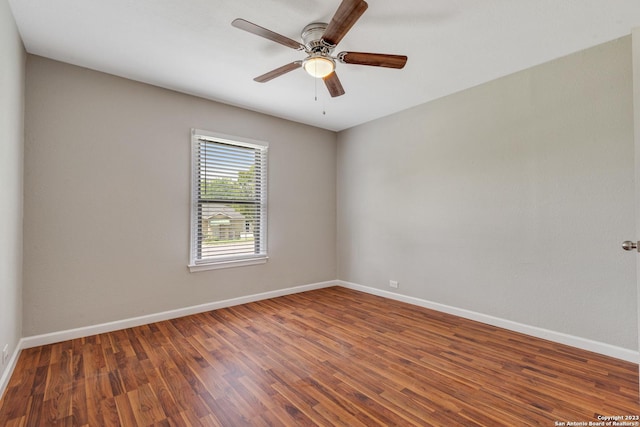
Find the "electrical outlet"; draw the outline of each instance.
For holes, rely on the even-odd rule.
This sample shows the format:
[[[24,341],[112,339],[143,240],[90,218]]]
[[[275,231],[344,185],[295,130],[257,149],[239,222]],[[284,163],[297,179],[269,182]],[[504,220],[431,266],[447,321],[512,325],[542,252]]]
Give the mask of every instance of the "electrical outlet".
[[[390,280],[389,282],[389,286],[392,288],[397,289],[399,286],[399,282],[394,280]]]
[[[2,351],[2,365],[5,365],[8,359],[8,344],[5,344],[5,345]]]

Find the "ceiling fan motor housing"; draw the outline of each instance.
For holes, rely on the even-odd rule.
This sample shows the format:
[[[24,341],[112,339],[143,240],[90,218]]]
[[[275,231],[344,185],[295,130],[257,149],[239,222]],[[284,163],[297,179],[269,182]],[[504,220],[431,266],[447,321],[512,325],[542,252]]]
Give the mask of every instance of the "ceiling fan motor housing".
[[[304,27],[301,34],[302,39],[308,52],[313,53],[320,54],[324,56],[329,56],[335,47],[335,46],[327,43],[322,39],[328,24],[325,23],[315,22]]]

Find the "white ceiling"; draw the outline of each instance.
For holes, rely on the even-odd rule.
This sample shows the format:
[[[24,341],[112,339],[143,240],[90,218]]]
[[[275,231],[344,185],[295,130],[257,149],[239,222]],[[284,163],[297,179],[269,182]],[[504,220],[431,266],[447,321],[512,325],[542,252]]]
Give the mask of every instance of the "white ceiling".
[[[335,131],[342,130],[628,34],[640,24],[640,2],[632,0],[368,0],[369,8],[337,47],[336,52],[344,50],[407,55],[410,59],[403,70],[338,64],[337,72],[347,94],[332,100],[323,84],[299,69],[266,83],[255,83],[252,78],[303,57],[302,53],[232,27],[231,20],[240,17],[296,40],[305,24],[317,21],[329,21],[342,0],[8,0],[28,52],[50,58]]]

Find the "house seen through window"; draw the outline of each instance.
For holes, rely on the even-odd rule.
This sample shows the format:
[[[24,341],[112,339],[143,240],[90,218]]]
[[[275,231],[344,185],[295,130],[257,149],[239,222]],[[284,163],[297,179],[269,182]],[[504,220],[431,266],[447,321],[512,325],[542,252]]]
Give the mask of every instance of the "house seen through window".
[[[267,256],[266,246],[267,158],[267,147],[266,143],[241,139],[197,130],[192,130],[192,208],[191,253],[190,268],[194,271],[202,269],[253,264],[265,261]]]

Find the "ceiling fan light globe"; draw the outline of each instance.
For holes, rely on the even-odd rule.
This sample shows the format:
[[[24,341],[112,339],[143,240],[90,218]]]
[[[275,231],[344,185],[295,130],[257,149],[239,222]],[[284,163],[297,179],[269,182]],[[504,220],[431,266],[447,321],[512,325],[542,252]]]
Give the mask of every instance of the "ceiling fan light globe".
[[[305,60],[303,65],[308,74],[315,78],[323,78],[329,75],[334,71],[335,67],[334,61],[328,58],[320,56],[312,57]]]

